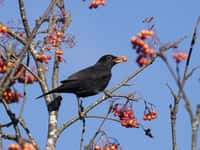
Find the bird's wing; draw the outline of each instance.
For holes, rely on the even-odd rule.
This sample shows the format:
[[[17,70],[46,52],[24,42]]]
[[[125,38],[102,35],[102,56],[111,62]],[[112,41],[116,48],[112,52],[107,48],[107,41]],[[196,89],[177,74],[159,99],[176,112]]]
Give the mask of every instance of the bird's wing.
[[[68,77],[66,80],[61,81],[61,83],[64,83],[72,81],[90,80],[96,80],[101,79],[111,74],[110,71],[111,70],[108,70],[101,66],[97,66],[96,65],[89,67],[79,71],[80,72],[77,72]]]

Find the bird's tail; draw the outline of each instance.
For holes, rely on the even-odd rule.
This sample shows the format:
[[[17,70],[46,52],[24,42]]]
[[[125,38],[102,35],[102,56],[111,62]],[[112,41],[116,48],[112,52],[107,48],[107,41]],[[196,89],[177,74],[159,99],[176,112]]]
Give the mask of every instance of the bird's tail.
[[[38,99],[45,96],[53,93],[57,91],[54,90],[56,89],[52,90],[37,97],[35,98]]]

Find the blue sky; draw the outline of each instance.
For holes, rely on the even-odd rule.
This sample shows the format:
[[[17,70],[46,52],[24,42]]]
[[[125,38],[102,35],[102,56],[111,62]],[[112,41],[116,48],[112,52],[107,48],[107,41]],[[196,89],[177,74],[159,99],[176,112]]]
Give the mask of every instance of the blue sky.
[[[187,0],[174,0],[162,1],[156,0],[148,1],[142,0],[138,1],[130,0],[122,1],[106,0],[106,7],[99,7],[98,9],[90,10],[88,8],[90,1],[83,2],[80,0],[66,1],[66,8],[71,12],[72,18],[72,22],[67,32],[76,36],[76,45],[72,48],[65,48],[64,55],[66,62],[61,64],[60,75],[60,80],[64,79],[72,73],[80,69],[95,63],[98,58],[104,54],[125,55],[129,58],[128,62],[124,64],[120,64],[113,68],[113,77],[107,88],[108,90],[125,78],[131,73],[138,68],[135,62],[136,56],[134,50],[131,49],[130,38],[146,26],[142,22],[143,19],[150,16],[154,16],[156,32],[162,43],[164,43],[176,40],[185,35],[190,36],[179,46],[182,51],[188,51],[192,33],[199,13],[200,1],[196,0],[189,1]],[[163,62],[158,59],[155,63],[130,82],[134,85],[128,88],[123,88],[116,93],[128,93],[136,91],[145,99],[156,105],[159,117],[154,121],[145,123],[145,126],[151,128],[155,137],[153,140],[143,135],[143,131],[139,129],[127,129],[114,122],[107,121],[103,129],[107,132],[109,136],[117,138],[124,150],[128,150],[139,149],[143,150],[150,149],[148,150],[158,149],[167,150],[171,149],[171,135],[170,124],[169,105],[173,103],[172,98],[165,84],[168,83],[176,90],[176,86],[171,77]],[[28,125],[31,130],[33,135],[43,150],[47,132],[47,109],[46,111],[44,100],[35,101],[35,97],[41,94],[39,86],[35,84],[30,86],[28,98],[24,115]],[[188,114],[184,108],[184,104],[182,101],[179,108],[177,120],[177,136],[178,148],[181,150],[186,150],[190,149],[191,129]],[[58,141],[57,146],[57,150],[68,149],[75,150],[79,149],[79,145],[81,129],[81,121],[71,126],[63,133]],[[59,114],[59,125],[68,120],[77,113],[76,102],[76,96],[69,94],[62,94],[64,99]],[[25,1],[27,9],[27,14],[32,26],[36,18],[38,18],[42,13],[49,1],[45,0]],[[6,20],[19,18],[17,1],[12,1],[5,0],[4,6],[0,6],[0,22],[6,23]],[[199,103],[198,98],[198,90],[200,85],[197,81],[200,71],[196,73],[187,85],[186,89],[191,101],[193,109]],[[94,134],[95,130],[98,126],[99,121],[90,119],[87,120],[86,137],[85,142],[88,143],[90,137]],[[192,66],[199,64],[199,58],[200,54],[199,50],[200,41],[198,38],[192,57]],[[137,116],[141,118],[144,106],[142,102],[134,103],[134,109]],[[95,109],[91,114],[105,114],[109,103],[105,102],[103,105]],[[102,96],[102,93],[96,96],[85,98],[84,105],[88,105],[98,98]],[[17,112],[19,108],[15,103],[12,107]],[[8,120],[1,115],[0,120]],[[200,141],[197,146],[200,148]],[[2,114],[2,105],[0,109]]]

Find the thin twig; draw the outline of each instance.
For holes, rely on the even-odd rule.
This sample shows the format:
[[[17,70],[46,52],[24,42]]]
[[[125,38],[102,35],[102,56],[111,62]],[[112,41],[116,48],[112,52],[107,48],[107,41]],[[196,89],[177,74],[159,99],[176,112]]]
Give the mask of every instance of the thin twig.
[[[106,121],[111,111],[110,106],[107,113],[106,113],[105,117],[100,124],[97,130],[94,135],[91,139],[87,147],[89,147],[86,149],[91,149],[94,141],[95,139],[102,129],[102,128]]]
[[[37,147],[37,150],[40,150],[39,145],[36,144],[36,142],[33,137],[30,131],[26,125],[25,121],[23,117],[22,116],[19,120],[19,122],[22,127],[25,131],[29,138],[30,143],[32,143],[33,144],[36,149]]]
[[[177,147],[176,136],[177,138],[176,133],[176,117],[178,110],[178,105],[180,100],[180,96],[177,96],[169,85],[167,83],[167,86],[169,89],[174,99],[174,103],[173,107],[171,104],[170,107],[170,111],[171,121],[171,125],[172,141],[172,146],[173,150],[177,150],[178,149]]]

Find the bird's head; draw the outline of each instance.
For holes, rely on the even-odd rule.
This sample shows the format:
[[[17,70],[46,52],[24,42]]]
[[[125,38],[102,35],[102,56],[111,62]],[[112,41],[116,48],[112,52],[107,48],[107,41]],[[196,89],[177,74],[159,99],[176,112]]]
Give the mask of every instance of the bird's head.
[[[112,67],[116,64],[123,62],[126,62],[127,61],[127,57],[126,56],[116,57],[118,56],[109,55],[105,55],[101,57],[97,62],[97,64],[102,64],[107,66]]]

